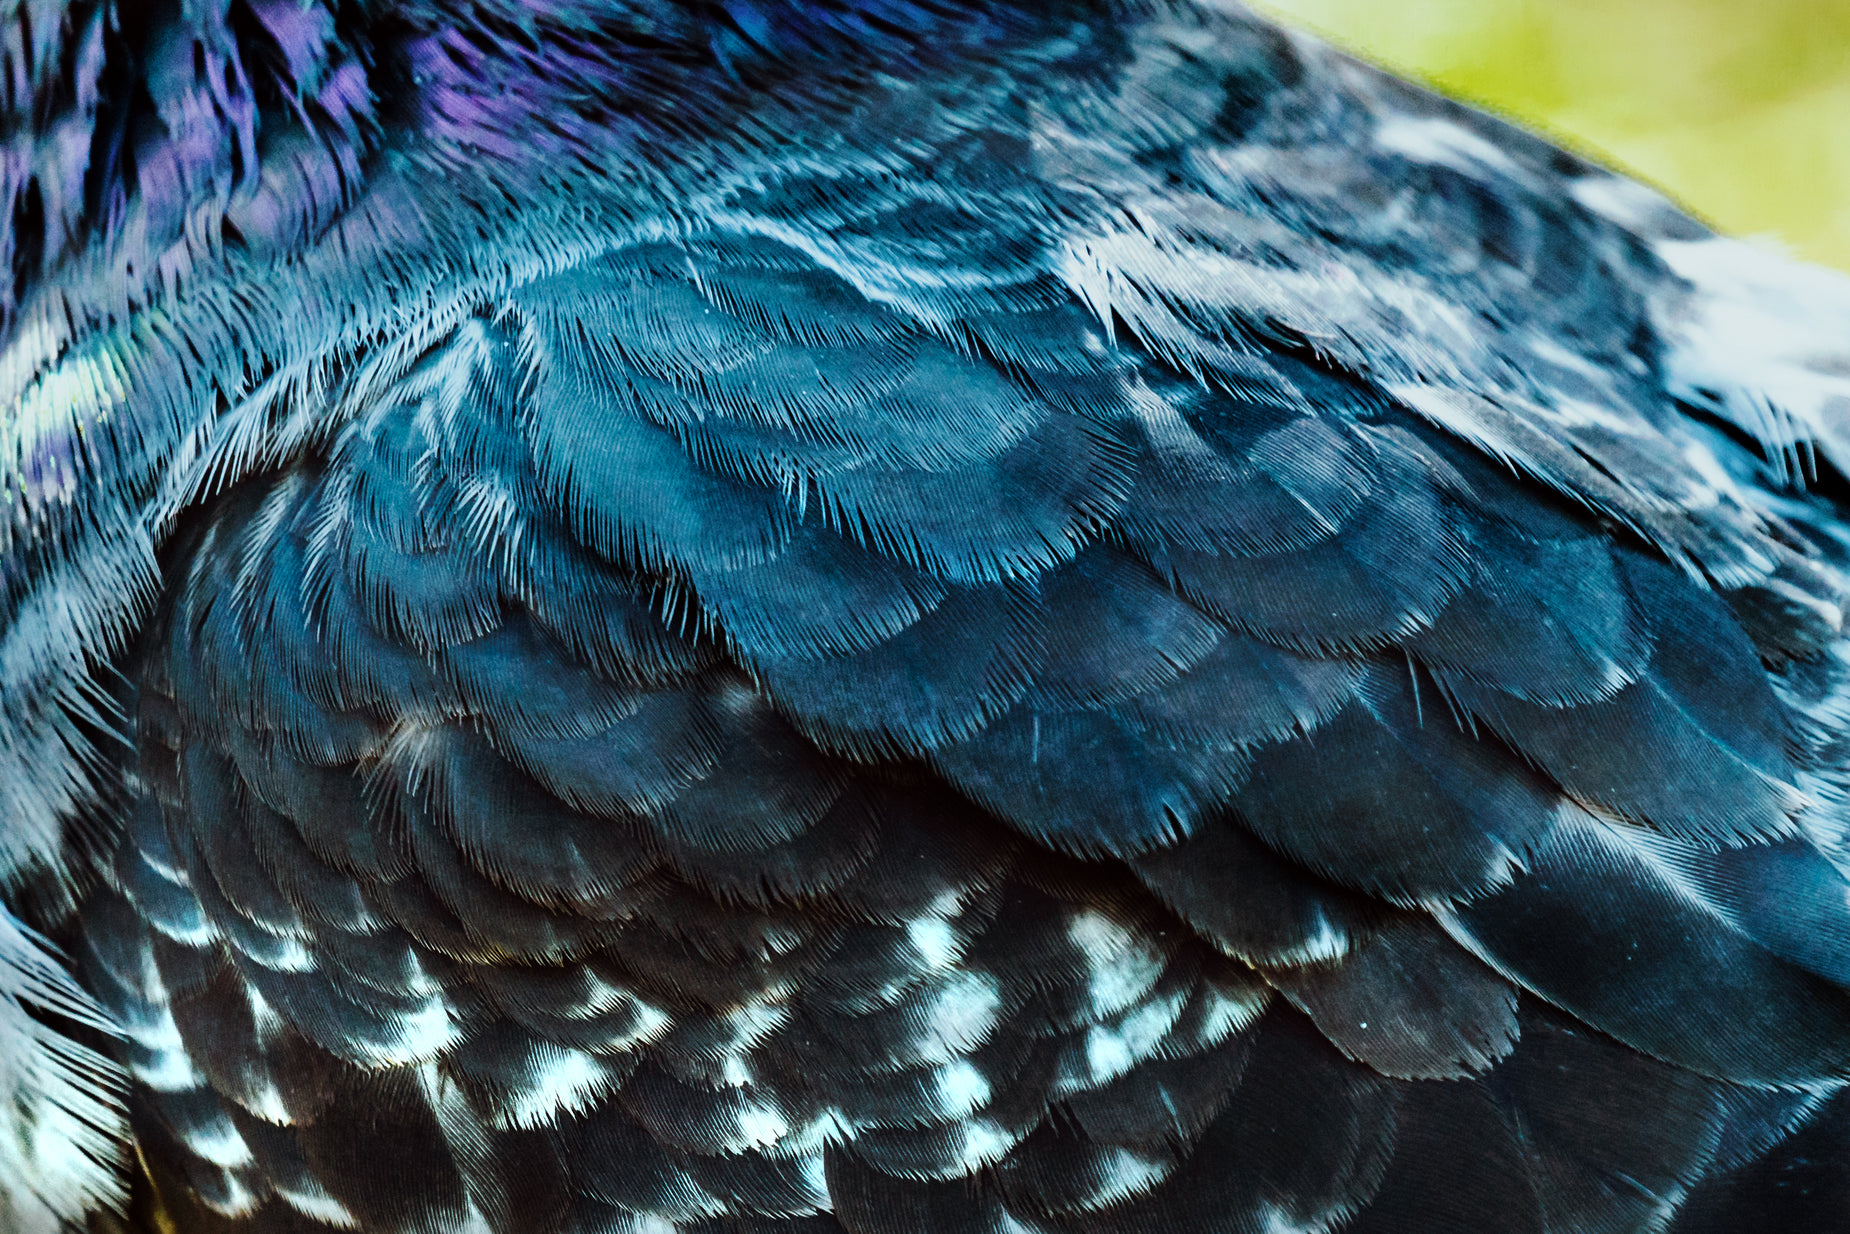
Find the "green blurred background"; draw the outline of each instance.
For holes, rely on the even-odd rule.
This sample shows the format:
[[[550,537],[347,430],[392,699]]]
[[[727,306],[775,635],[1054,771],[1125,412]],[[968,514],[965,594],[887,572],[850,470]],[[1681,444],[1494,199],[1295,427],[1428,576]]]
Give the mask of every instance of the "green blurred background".
[[[1747,236],[1773,236],[1798,255],[1850,269],[1850,0],[1256,0],[1256,6],[1370,59],[1544,131],[1568,145],[1652,181],[1724,231]]]

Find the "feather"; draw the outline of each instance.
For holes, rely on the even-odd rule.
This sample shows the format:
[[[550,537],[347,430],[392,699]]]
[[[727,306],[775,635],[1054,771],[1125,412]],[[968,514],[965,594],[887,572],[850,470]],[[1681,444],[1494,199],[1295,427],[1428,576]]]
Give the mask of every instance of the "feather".
[[[270,1032],[270,1022],[259,1031],[259,1008],[269,1012],[231,966],[221,966],[206,983],[172,998],[172,1022],[200,1072],[216,1091],[256,1116],[286,1124],[310,1122],[331,1099],[333,1081],[347,1065],[294,1030]]]
[[[1416,632],[1405,645],[1423,662],[1541,707],[1559,707],[1605,699],[1643,675],[1650,656],[1650,619],[1635,611],[1608,547],[1590,535],[1544,537],[1536,533],[1534,520],[1526,531],[1487,519],[1470,530],[1472,575],[1427,630]]]
[[[998,884],[1019,856],[1008,832],[991,822],[958,796],[935,783],[902,782],[872,786],[871,808],[880,826],[880,844],[871,861],[834,895],[835,903],[872,921],[904,925],[921,916],[954,915]]]
[[[1126,489],[1127,453],[1104,426],[1054,412],[1021,441],[982,465],[958,471],[933,472],[866,467],[817,478],[820,507],[831,524],[882,552],[952,582],[973,585],[1026,576],[1070,558],[1091,538],[1091,530],[1118,506]]]
[[[333,1101],[315,1120],[296,1131],[303,1158],[315,1175],[342,1206],[362,1223],[391,1228],[408,1222],[431,1219],[461,1224],[470,1204],[457,1164],[448,1149],[431,1101],[410,1072],[397,1070],[373,1075],[346,1074],[335,1083]]]
[[[443,545],[412,552],[398,547],[368,519],[360,517],[337,500],[330,500],[321,516],[333,531],[324,551],[341,566],[353,594],[374,628],[423,651],[476,639],[494,629],[499,615],[499,599],[493,577],[476,561]]]
[[[1127,701],[1124,710],[1147,728],[1152,738],[1189,743],[1210,736],[1251,745],[1297,730],[1309,733],[1338,712],[1355,695],[1365,676],[1359,665],[1349,660],[1311,658],[1232,632],[1221,639],[1216,647],[1172,682],[1156,686]]]
[[[1693,1189],[1679,1214],[1677,1228],[1690,1234],[1773,1234],[1777,1231],[1814,1227],[1834,1220],[1850,1191],[1843,1164],[1850,1140],[1845,1123],[1846,1100],[1839,1095],[1764,1157],[1747,1166],[1715,1176]]]
[[[421,752],[420,796],[433,820],[483,876],[535,903],[580,915],[606,919],[624,914],[632,906],[627,892],[656,868],[656,852],[639,826],[573,812],[495,754],[483,740],[451,725],[431,735]]]
[[[503,568],[503,589],[521,599],[534,623],[607,680],[627,687],[671,687],[715,661],[713,648],[695,631],[672,628],[652,593],[650,580],[614,568],[574,544],[563,531],[536,519],[529,520]]]
[[[712,690],[708,700],[713,722],[723,735],[711,771],[677,791],[672,801],[652,813],[650,820],[660,832],[677,843],[699,850],[759,851],[796,839],[831,810],[845,790],[843,769],[818,755],[786,721],[740,684]]]
[[[1150,1000],[1181,949],[1161,944],[1156,923],[1147,915],[1118,904],[1091,887],[1068,899],[1020,885],[1009,888],[964,963],[1001,981],[1013,1031],[1037,1035],[1061,1032],[1114,1019]]]
[[[1139,403],[1141,437],[1136,486],[1121,518],[1127,540],[1145,554],[1158,555],[1168,546],[1239,555],[1299,551],[1325,541],[1357,514],[1370,490],[1372,477],[1353,440],[1314,417],[1296,416],[1294,392],[1281,385],[1276,398],[1244,403],[1189,387],[1145,389]],[[1323,480],[1300,495],[1289,485],[1294,474]],[[1253,449],[1286,470],[1277,476],[1248,456]],[[1294,460],[1289,445],[1308,451],[1308,457]]]
[[[1482,1086],[1494,1096],[1508,1124],[1518,1129],[1531,1183],[1551,1226],[1616,1231],[1663,1219],[1709,1163],[1722,1113],[1714,1084],[1690,1072],[1639,1055],[1607,1037],[1579,1026],[1525,999],[1519,1048]]]
[[[228,729],[220,735],[242,782],[254,799],[292,824],[303,845],[322,863],[349,874],[381,880],[406,872],[413,863],[404,832],[390,812],[375,809],[358,767],[349,766],[320,766],[296,759],[277,744],[259,745],[253,736]]]
[[[853,1234],[1260,1230],[1828,1228],[1837,1215],[1845,1049],[1843,494],[1806,460],[1827,431],[1831,350],[1749,374],[1716,325],[1743,303],[1701,227],[1590,165],[1222,5],[1037,5],[1006,0],[430,0],[420,6],[255,0],[114,13],[33,0],[0,23],[6,279],[0,301],[0,996],[0,1171],[0,1227],[37,1232],[108,1196],[124,1125],[161,1225],[214,1230]],[[1789,297],[1824,327],[1747,333],[1823,340],[1850,300],[1800,279]],[[18,921],[69,939],[98,1011],[69,990],[48,944]]]
[[[746,1222],[757,1214],[769,1216],[804,1216],[827,1211],[829,1200],[815,1157],[776,1158],[764,1153],[748,1153],[725,1158],[691,1155],[685,1158],[691,1177],[712,1193],[725,1194]],[[812,1223],[827,1230],[834,1223],[823,1216]],[[788,1222],[764,1222],[768,1228],[782,1230]]]
[[[721,849],[657,839],[673,868],[700,890],[723,902],[740,901],[761,909],[792,900],[813,901],[838,890],[868,865],[883,842],[881,823],[868,794],[851,782],[824,814],[787,841],[760,848]]]
[[[561,1115],[599,1106],[633,1071],[637,1060],[630,1056],[600,1057],[535,1036],[510,1023],[497,1022],[476,1029],[441,1063],[442,1073],[465,1091],[473,1108],[490,1124],[499,1128],[545,1126]]]
[[[931,977],[937,971],[963,961],[970,949],[975,929],[985,922],[925,917],[903,926],[872,924],[845,927],[825,963],[819,966],[803,992],[802,1004],[817,1014],[862,1014],[893,1003]]]
[[[1171,593],[1140,562],[1106,543],[1088,548],[1070,563],[1044,576],[1041,593],[1047,640],[1045,664],[1023,702],[1039,712],[1120,703],[1172,681],[1212,651],[1224,633],[1218,625]]]
[[[574,914],[552,912],[496,885],[471,864],[421,808],[411,825],[411,844],[417,863],[416,879],[453,915],[467,937],[488,955],[551,962],[584,955],[610,934],[613,925]]]
[[[1192,832],[1205,812],[1226,800],[1242,779],[1249,760],[1244,746],[1223,736],[1186,743],[1149,743],[1147,729],[1114,709],[1041,713],[1018,708],[986,726],[978,735],[934,751],[931,762],[958,788],[1035,839],[1063,851],[1085,854],[1133,853],[1169,843]]]
[[[1035,1062],[1037,1046],[1024,1036],[1004,1033],[953,1062],[894,1070],[881,1068],[843,1073],[830,1087],[833,1099],[840,1102],[842,1120],[855,1136],[867,1128],[939,1127],[963,1123],[985,1109]],[[773,1046],[765,1051],[768,1059],[782,1063]],[[797,1071],[795,1075],[815,1078],[813,1071]]]
[[[1517,990],[1462,950],[1426,918],[1414,917],[1387,921],[1370,930],[1346,956],[1320,965],[1266,971],[1266,977],[1344,1053],[1386,1075],[1409,1079],[1456,1079],[1484,1071],[1514,1048],[1517,1035]]]
[[[635,713],[637,697],[571,661],[561,648],[530,622],[517,620],[501,624],[499,628],[446,649],[441,661],[466,706],[495,734],[516,729],[543,738],[584,738],[608,728]]]
[[[1364,1212],[1344,1228],[1362,1234],[1393,1234],[1407,1230],[1467,1232],[1491,1228],[1511,1234],[1540,1234],[1554,1227],[1531,1183],[1522,1144],[1495,1106],[1475,1084],[1426,1084],[1410,1088],[1397,1111],[1395,1153],[1380,1188]]]
[[[1227,954],[1257,963],[1284,964],[1332,960],[1342,956],[1362,936],[1380,910],[1363,898],[1317,878],[1271,851],[1238,822],[1215,816],[1182,841],[1133,856],[1131,864],[1141,880],[1194,929]]]
[[[1287,1220],[1302,1224],[1340,1219],[1362,1207],[1378,1191],[1391,1157],[1399,1095],[1384,1080],[1338,1056],[1296,1013],[1272,1011],[1259,1027],[1245,1071],[1230,1100],[1177,1171],[1151,1191],[1098,1213],[1087,1225],[1105,1232],[1185,1228],[1211,1224]]]
[[[182,757],[184,797],[189,807],[183,815],[205,869],[228,904],[254,924],[277,936],[307,937],[310,929],[256,854],[230,764],[203,744],[189,744]]]
[[[110,1022],[104,1010],[70,976],[48,942],[9,912],[0,907],[0,1095],[0,1146],[0,1219],[16,1222],[18,1230],[52,1229],[90,1209],[121,1203],[120,1183],[109,1167],[127,1134],[122,1099],[123,1078],[105,1055],[47,1024],[45,1017],[95,1027]]]
[[[774,1145],[788,1133],[790,1113],[768,1095],[744,1085],[713,1090],[682,1083],[655,1064],[645,1063],[623,1088],[618,1101],[644,1131],[666,1147],[700,1155],[730,1155]]]
[[[881,556],[813,522],[797,529],[783,551],[770,562],[729,570],[692,569],[690,577],[702,603],[742,657],[752,659],[799,660],[851,653],[874,647],[909,627],[936,608],[946,594],[944,585],[889,557]]]
[[[717,1208],[719,1202],[698,1185],[673,1153],[645,1132],[620,1106],[606,1105],[587,1115],[562,1119],[558,1133],[569,1174],[575,1187],[595,1198],[625,1210],[670,1220],[700,1216]]]
[[[667,433],[631,412],[605,382],[565,360],[554,364],[535,392],[527,427],[540,476],[555,507],[568,512],[574,532],[609,562],[657,568],[684,560],[743,566],[767,560],[786,543],[793,523],[778,494],[705,470]]]
[[[497,732],[500,748],[510,760],[554,796],[575,810],[618,821],[665,804],[688,784],[711,772],[719,758],[720,742],[703,691],[693,687],[638,695],[632,712],[602,730],[583,737],[551,737],[519,730]]]
[[[825,1156],[829,1194],[837,1217],[849,1234],[927,1234],[950,1227],[975,1234],[1003,1234],[1018,1227],[998,1196],[970,1180],[918,1181],[893,1177],[863,1164],[846,1151],[831,1149]]]
[[[1026,689],[1043,656],[1040,605],[1036,594],[1007,585],[976,589],[954,588],[931,614],[867,652],[818,660],[761,660],[756,669],[769,694],[802,731],[821,746],[848,752],[891,749],[920,753],[968,733],[1012,704]]]
[[[1464,582],[1466,550],[1454,520],[1424,476],[1404,461],[1378,480],[1367,501],[1342,522],[1328,525],[1332,533],[1305,545],[1251,550],[1223,549],[1172,539],[1134,544],[1158,572],[1192,600],[1231,623],[1307,651],[1368,647],[1426,626]]]
[[[471,975],[489,990],[509,1020],[546,1048],[596,1055],[599,1061],[590,1074],[601,1083],[606,1076],[622,1081],[637,1064],[636,1049],[640,1044],[659,1042],[673,1021],[662,1011],[614,981],[610,971],[592,975],[592,1000],[581,1005],[563,1001],[539,1006],[521,985],[537,985],[534,975],[559,971],[478,965]],[[509,986],[514,986],[521,997],[510,997]]]
[[[1665,566],[1627,555],[1620,561],[1639,609],[1653,614],[1653,651],[1648,674],[1607,699],[1573,707],[1540,706],[1447,678],[1445,685],[1458,701],[1575,795],[1679,836],[1730,843],[1776,838],[1791,832],[1789,816],[1799,805],[1789,753],[1790,721],[1780,712],[1755,654],[1718,599],[1697,591]]]
[[[253,799],[239,817],[246,827],[251,846],[259,862],[295,911],[302,917],[334,928],[363,931],[378,924],[379,919],[355,883],[311,851],[291,821]]]
[[[1241,821],[1273,849],[1339,883],[1401,901],[1477,894],[1508,881],[1522,853],[1552,830],[1557,801],[1547,785],[1498,748],[1461,731],[1448,710],[1427,710],[1407,672],[1373,667],[1355,699],[1319,730],[1260,750],[1233,804]]]
[[[209,941],[215,934],[191,891],[185,867],[174,850],[159,806],[150,801],[140,803],[131,820],[133,840],[120,848],[113,871],[114,882],[141,917],[168,937],[196,942]]]
[[[1566,808],[1509,886],[1440,914],[1440,920],[1461,942],[1520,984],[1636,1049],[1707,1075],[1729,1076],[1749,1083],[1805,1083],[1843,1074],[1850,1045],[1850,1001],[1843,989],[1804,970],[1763,946],[1677,872],[1677,844],[1667,839],[1648,840]],[[1536,921],[1550,922],[1545,934],[1536,932]]]

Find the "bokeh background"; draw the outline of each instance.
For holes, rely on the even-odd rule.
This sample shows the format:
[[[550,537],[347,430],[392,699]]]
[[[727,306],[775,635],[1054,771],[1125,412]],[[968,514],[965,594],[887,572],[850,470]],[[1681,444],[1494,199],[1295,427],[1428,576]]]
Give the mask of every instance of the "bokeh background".
[[[1850,270],[1850,0],[1250,0],[1257,7],[1378,63],[1546,132],[1560,142],[1654,182],[1717,227],[1737,235],[1774,238],[1795,254]]]

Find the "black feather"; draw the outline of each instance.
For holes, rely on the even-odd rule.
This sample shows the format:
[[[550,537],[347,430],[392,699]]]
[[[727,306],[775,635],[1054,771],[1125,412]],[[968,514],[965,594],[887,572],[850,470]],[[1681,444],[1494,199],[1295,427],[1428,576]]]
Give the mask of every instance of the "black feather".
[[[1667,566],[1627,553],[1619,560],[1638,609],[1652,614],[1653,650],[1647,674],[1608,699],[1565,708],[1530,703],[1479,687],[1448,680],[1448,688],[1462,703],[1576,796],[1680,836],[1727,843],[1773,839],[1791,832],[1790,814],[1800,806],[1787,745],[1791,738],[1790,720],[1781,712],[1753,649],[1718,599],[1698,590]]]
[[[1705,899],[1677,871],[1680,844],[1639,830],[1605,824],[1586,816],[1562,815],[1509,886],[1447,911],[1447,928],[1501,971],[1586,1022],[1643,1052],[1708,1075],[1759,1083],[1809,1083],[1850,1072],[1850,996],[1841,988],[1787,961],[1741,929],[1723,908]]]
[[[760,660],[757,669],[772,698],[813,741],[848,753],[894,749],[917,753],[967,734],[1014,703],[1024,693],[1043,657],[1039,595],[1009,585],[978,589],[954,588],[932,613],[867,652],[818,660]]]
[[[1459,729],[1459,720],[1430,689],[1422,693],[1411,667],[1371,668],[1359,694],[1329,722],[1307,734],[1260,750],[1234,803],[1241,820],[1269,846],[1337,882],[1404,902],[1476,894],[1507,881],[1526,850],[1550,833],[1559,802],[1548,786],[1508,753]]]
[[[1313,1021],[1329,1040],[1347,1055],[1384,1074],[1409,1079],[1455,1079],[1482,1071],[1509,1052],[1517,1040],[1517,990],[1444,935],[1429,919],[1413,915],[1384,922],[1362,936],[1348,955],[1320,964],[1268,972],[1268,980]]]
[[[1191,926],[1224,952],[1257,963],[1283,964],[1331,958],[1345,953],[1381,912],[1363,897],[1319,879],[1265,847],[1243,825],[1217,816],[1180,842],[1137,855],[1130,862],[1140,878]]]

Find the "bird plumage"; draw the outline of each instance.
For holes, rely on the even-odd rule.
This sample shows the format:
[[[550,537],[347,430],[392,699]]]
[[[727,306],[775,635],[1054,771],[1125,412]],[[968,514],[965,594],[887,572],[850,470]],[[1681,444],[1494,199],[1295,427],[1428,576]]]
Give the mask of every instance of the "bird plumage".
[[[13,285],[6,308],[0,859],[11,890],[0,969],[0,1214],[21,1230],[55,1229],[136,1176],[134,1218],[182,1230],[916,1232],[1014,1231],[1831,1229],[1844,1184],[1850,1042],[1842,406],[1850,289],[1709,235],[1652,192],[1224,5],[916,0],[334,4],[26,5],[6,19]]]

